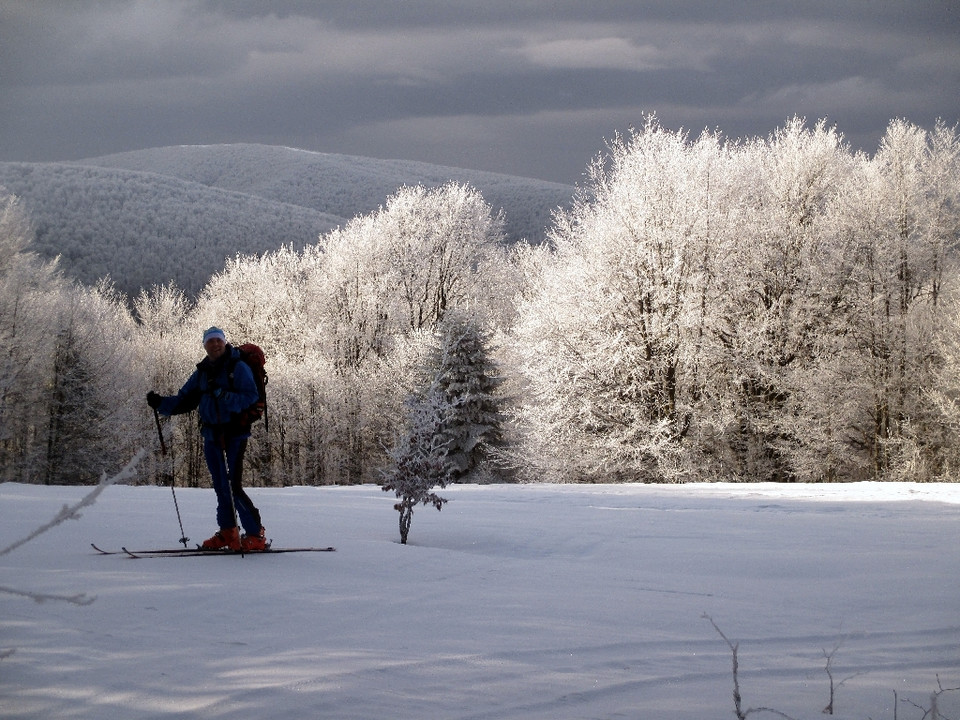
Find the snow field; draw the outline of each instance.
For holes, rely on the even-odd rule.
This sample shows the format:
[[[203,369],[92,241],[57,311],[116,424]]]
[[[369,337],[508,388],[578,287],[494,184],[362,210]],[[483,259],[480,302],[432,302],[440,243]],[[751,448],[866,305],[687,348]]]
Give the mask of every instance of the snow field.
[[[250,490],[276,545],[336,545],[337,553],[269,556],[133,559],[99,556],[88,546],[173,547],[180,535],[170,488],[114,486],[77,520],[62,524],[0,559],[0,586],[36,594],[97,596],[89,606],[0,594],[0,651],[15,650],[0,662],[0,718],[299,718],[378,719],[732,718],[731,651],[703,614],[707,614],[738,647],[743,708],[770,707],[796,718],[819,718],[830,697],[824,653],[833,651],[832,669],[836,683],[835,718],[893,719],[896,690],[898,719],[921,718],[939,678],[944,687],[960,687],[960,485],[863,484],[826,486],[728,485],[455,486],[440,493],[451,500],[443,509],[417,508],[407,546],[400,545],[393,497],[372,486]],[[90,489],[0,484],[0,548],[17,541]],[[212,490],[177,490],[186,534],[196,543],[214,531]],[[941,694],[938,708],[945,717],[960,718],[960,691]]]

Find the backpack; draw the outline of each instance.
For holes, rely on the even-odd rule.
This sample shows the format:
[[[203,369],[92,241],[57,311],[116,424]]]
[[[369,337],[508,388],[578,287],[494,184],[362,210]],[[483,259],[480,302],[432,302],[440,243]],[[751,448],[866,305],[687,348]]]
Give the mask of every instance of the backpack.
[[[265,367],[266,360],[265,353],[258,345],[251,343],[245,343],[235,347],[239,352],[239,358],[235,358],[229,373],[229,378],[232,385],[236,360],[241,360],[249,366],[252,372],[258,392],[258,400],[253,404],[238,414],[237,421],[243,426],[248,426],[263,417],[265,430],[268,430],[267,415],[266,387],[268,378]]]

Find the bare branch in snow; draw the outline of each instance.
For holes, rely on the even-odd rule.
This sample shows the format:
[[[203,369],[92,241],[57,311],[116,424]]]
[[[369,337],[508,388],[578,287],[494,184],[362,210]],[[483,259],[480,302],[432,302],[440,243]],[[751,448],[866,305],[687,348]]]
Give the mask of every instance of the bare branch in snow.
[[[19,590],[3,586],[0,586],[0,593],[5,593],[19,596],[31,599],[38,603],[42,603],[49,600],[56,601],[61,601],[83,606],[92,604],[96,598],[82,593],[68,596],[64,595],[45,594]]]
[[[115,475],[108,478],[105,473],[96,487],[92,490],[73,506],[64,505],[51,521],[37,528],[31,533],[0,551],[0,557],[7,554],[67,520],[80,518],[79,511],[83,508],[93,505],[101,493],[108,487],[132,476],[137,465],[145,455],[146,451],[141,449],[128,464]]]

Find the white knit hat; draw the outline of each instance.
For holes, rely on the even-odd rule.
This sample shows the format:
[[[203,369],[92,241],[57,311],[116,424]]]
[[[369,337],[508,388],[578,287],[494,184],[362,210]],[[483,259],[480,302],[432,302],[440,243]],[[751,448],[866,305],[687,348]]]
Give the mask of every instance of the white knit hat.
[[[211,327],[205,331],[203,335],[203,345],[205,345],[209,340],[214,338],[218,338],[226,343],[225,333],[220,328],[216,327]]]

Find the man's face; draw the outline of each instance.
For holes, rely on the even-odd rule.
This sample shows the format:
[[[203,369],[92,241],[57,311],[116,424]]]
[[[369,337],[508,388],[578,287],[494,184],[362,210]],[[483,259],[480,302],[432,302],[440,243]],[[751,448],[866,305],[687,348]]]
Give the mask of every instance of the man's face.
[[[204,345],[204,347],[208,357],[212,360],[217,360],[224,353],[226,345],[223,339],[217,338],[210,338]]]

